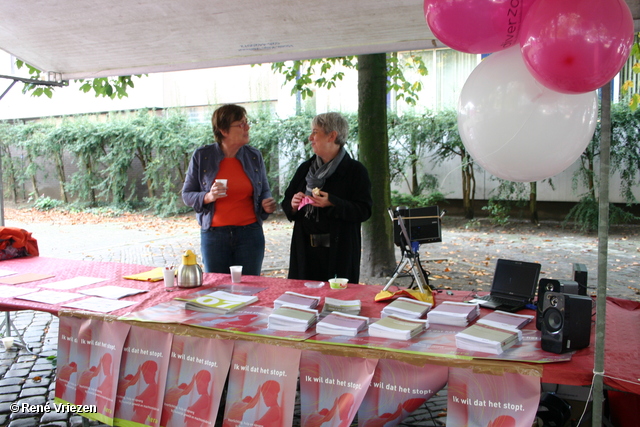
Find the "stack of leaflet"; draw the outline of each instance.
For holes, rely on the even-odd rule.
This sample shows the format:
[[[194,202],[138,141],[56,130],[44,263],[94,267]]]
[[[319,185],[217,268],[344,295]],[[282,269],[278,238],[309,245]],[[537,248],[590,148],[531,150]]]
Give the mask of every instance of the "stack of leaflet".
[[[329,297],[325,297],[323,306],[322,313],[338,312],[343,313],[354,315],[359,315],[361,310],[361,300],[342,300]]]
[[[408,340],[422,333],[428,328],[429,324],[428,320],[407,318],[396,315],[389,315],[369,325],[368,331],[370,336],[402,340]]]
[[[478,317],[480,313],[480,306],[476,304],[457,302],[444,301],[428,312],[427,318],[431,324],[441,324],[459,326],[467,326],[472,321]]]
[[[477,324],[482,324],[500,328],[513,328],[520,329],[533,320],[534,316],[530,315],[512,313],[499,310],[496,310],[478,319]]]
[[[274,330],[300,332],[304,332],[317,322],[318,316],[317,310],[288,305],[283,305],[278,308],[276,307],[268,317],[268,328]]]
[[[367,317],[353,315],[337,312],[332,312],[322,319],[316,324],[316,332],[320,334],[339,335],[354,336],[367,327],[369,320]]]
[[[288,291],[277,298],[274,302],[274,308],[276,309],[283,305],[296,306],[302,308],[316,309],[320,301],[321,297],[317,296],[310,296],[294,292]]]
[[[216,291],[202,295],[195,295],[192,297],[187,296],[182,298],[176,298],[176,300],[186,301],[185,308],[189,310],[224,314],[231,312],[258,301],[258,297],[250,295],[240,295],[231,293],[224,291]]]
[[[460,332],[455,335],[456,347],[465,350],[494,354],[498,355],[518,342],[522,341],[522,331],[515,328],[500,328],[477,323]]]
[[[393,314],[416,319],[423,318],[427,312],[434,306],[430,303],[404,297],[399,297],[384,307],[381,313],[381,317],[385,317]]]

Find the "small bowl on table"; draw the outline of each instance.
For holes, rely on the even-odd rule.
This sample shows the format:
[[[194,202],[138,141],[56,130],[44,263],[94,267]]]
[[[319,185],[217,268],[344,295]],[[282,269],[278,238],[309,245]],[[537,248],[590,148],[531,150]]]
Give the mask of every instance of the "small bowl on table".
[[[333,289],[346,289],[347,287],[348,279],[344,278],[331,278],[333,279],[329,279],[329,284],[332,290]]]

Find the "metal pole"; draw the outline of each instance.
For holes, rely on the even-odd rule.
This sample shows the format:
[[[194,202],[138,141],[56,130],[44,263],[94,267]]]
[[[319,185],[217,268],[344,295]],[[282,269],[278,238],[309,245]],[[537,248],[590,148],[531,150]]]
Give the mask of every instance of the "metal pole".
[[[604,401],[603,386],[605,338],[606,298],[608,243],[609,219],[609,182],[610,160],[611,130],[611,81],[602,87],[601,116],[600,168],[599,201],[598,246],[598,273],[596,305],[596,323],[594,373],[592,420],[592,426],[597,427],[602,426],[603,405]]]

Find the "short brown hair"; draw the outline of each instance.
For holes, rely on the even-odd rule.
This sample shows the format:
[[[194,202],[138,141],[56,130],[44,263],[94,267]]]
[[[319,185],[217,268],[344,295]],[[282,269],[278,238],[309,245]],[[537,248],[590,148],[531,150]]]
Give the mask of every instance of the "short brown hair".
[[[214,136],[217,142],[221,145],[223,138],[221,130],[228,131],[231,124],[235,121],[240,121],[246,117],[246,108],[233,104],[226,104],[217,108],[214,112],[211,119]]]

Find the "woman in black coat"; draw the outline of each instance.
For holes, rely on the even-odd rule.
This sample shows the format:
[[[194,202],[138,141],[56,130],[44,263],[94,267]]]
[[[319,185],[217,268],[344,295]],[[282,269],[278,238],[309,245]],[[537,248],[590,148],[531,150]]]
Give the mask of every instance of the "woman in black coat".
[[[282,207],[288,219],[295,222],[292,237],[288,278],[325,281],[334,277],[347,278],[350,283],[358,283],[361,253],[361,224],[370,217],[372,208],[371,185],[366,168],[359,162],[351,158],[344,148],[348,133],[348,122],[339,113],[324,113],[315,117],[312,122],[312,132],[309,139],[315,155],[300,165],[286,191]]]

